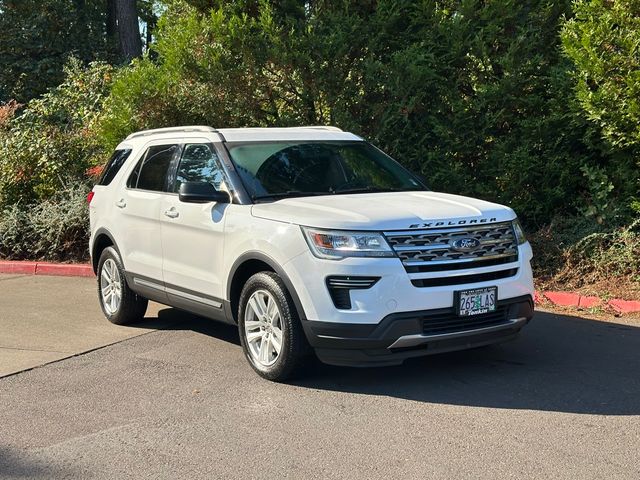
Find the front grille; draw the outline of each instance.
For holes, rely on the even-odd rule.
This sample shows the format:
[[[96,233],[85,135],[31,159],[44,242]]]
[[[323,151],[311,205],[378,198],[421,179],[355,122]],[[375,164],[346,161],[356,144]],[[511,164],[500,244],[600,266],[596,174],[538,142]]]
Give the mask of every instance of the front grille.
[[[445,313],[422,318],[422,327],[424,335],[434,335],[461,332],[467,330],[471,330],[493,326],[507,323],[508,307],[504,306],[497,308],[494,312],[466,317],[460,317],[452,313]]]
[[[512,256],[506,256],[498,258],[486,259],[478,259],[474,261],[469,261],[458,263],[440,263],[433,265],[425,264],[421,265],[405,266],[405,270],[409,273],[437,272],[442,271],[449,271],[462,270],[471,268],[475,268],[495,266],[516,262],[517,262],[518,258],[517,254]]]
[[[411,273],[451,270],[462,268],[471,268],[503,263],[507,261],[517,261],[518,255],[518,247],[513,228],[510,222],[497,223],[484,225],[410,231],[384,232],[390,245],[401,260],[406,270]],[[479,243],[478,248],[468,251],[460,251],[453,248],[453,242],[465,238],[476,239]]]

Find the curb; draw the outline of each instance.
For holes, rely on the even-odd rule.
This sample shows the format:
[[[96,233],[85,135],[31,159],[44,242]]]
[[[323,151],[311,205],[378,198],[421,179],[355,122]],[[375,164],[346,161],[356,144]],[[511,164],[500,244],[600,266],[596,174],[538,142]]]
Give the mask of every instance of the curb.
[[[0,273],[11,274],[41,275],[50,276],[88,277],[94,277],[92,266],[88,264],[63,264],[44,262],[14,261],[0,261]]]
[[[631,301],[619,299],[613,299],[606,301],[594,296],[584,296],[573,292],[551,291],[543,292],[535,291],[535,302],[539,304],[546,300],[556,306],[571,307],[586,309],[600,306],[609,307],[618,313],[633,313],[640,312],[640,301]]]

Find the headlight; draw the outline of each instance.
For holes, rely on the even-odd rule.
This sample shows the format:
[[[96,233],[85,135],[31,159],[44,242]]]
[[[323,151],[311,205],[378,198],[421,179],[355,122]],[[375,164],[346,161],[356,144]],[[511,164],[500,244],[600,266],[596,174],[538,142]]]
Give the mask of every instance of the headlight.
[[[301,227],[304,235],[311,250],[314,255],[320,258],[337,260],[346,257],[392,257],[396,255],[381,234],[373,232],[365,232],[335,231]]]
[[[516,217],[516,219],[512,221],[512,224],[515,234],[518,245],[522,245],[522,244],[526,243],[527,240],[524,232],[520,223],[518,219]]]

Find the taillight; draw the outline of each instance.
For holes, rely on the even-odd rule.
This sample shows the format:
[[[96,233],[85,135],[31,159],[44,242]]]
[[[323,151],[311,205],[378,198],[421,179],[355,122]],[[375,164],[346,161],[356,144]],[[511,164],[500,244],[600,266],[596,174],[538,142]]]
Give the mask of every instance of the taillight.
[[[90,204],[94,196],[94,192],[92,191],[90,191],[87,196],[87,203]]]

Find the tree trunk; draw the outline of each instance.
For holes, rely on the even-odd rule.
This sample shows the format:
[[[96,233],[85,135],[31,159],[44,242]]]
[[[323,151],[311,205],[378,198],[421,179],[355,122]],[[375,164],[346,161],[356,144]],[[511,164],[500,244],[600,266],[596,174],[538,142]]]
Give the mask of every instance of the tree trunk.
[[[107,0],[106,19],[106,34],[108,41],[115,45],[117,44],[117,20],[116,7],[115,0]]]
[[[137,16],[136,0],[115,0],[118,29],[121,51],[122,54],[127,61],[131,60],[142,55],[142,44],[140,35],[138,14]]]
[[[86,12],[86,4],[85,0],[74,0],[76,15],[76,24],[75,29],[81,42],[78,46],[82,60],[87,61],[91,59],[93,53],[90,49],[94,46],[90,44],[88,22]]]

